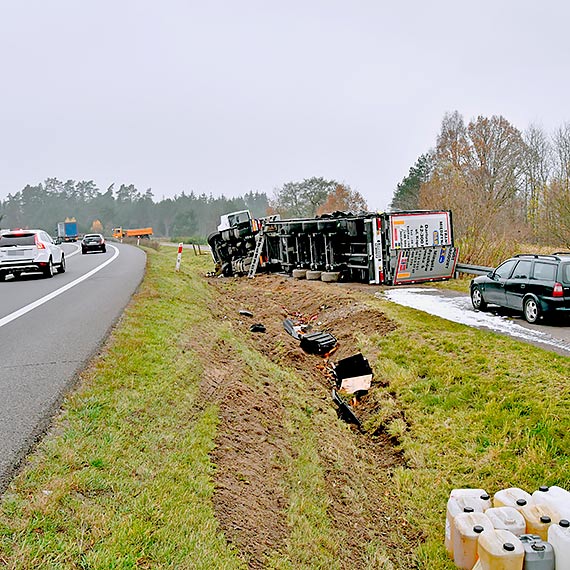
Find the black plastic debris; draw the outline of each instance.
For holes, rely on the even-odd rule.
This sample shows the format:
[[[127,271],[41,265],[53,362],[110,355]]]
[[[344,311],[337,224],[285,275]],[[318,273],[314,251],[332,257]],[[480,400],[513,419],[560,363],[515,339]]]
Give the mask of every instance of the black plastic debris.
[[[333,401],[338,407],[338,414],[341,419],[346,422],[356,425],[361,429],[361,424],[351,408],[338,394],[335,389],[332,389],[332,397]]]
[[[251,311],[245,310],[239,310],[239,314],[243,316],[252,317],[253,317],[253,313]]]
[[[373,375],[373,372],[367,359],[360,353],[354,355],[341,360],[332,367],[332,371],[337,387],[345,391],[359,395],[366,393],[370,388]]]
[[[337,345],[337,339],[332,334],[324,332],[310,332],[312,333],[307,333],[301,336],[300,345],[302,349],[309,353],[322,355],[329,352]]]
[[[257,324],[252,324],[249,329],[252,332],[257,332],[264,333],[266,332],[266,328],[263,324],[259,323],[255,323]]]
[[[297,340],[300,340],[301,336],[300,338],[299,331],[301,330],[301,326],[300,325],[296,325],[292,320],[288,318],[283,321],[283,326],[287,333]]]

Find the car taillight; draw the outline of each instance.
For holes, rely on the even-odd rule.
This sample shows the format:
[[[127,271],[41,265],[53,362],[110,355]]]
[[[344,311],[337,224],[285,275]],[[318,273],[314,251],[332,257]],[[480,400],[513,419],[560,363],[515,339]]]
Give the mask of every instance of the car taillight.
[[[553,290],[553,297],[562,297],[564,296],[564,292],[562,284],[557,282],[558,283],[555,283]]]
[[[44,249],[47,247],[40,241],[39,240],[37,234],[35,237],[35,244],[38,249]]]

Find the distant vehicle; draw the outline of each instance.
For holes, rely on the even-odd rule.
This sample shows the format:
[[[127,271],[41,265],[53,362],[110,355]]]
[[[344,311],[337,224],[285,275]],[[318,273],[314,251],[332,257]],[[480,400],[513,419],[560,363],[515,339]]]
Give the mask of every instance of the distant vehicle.
[[[557,252],[551,255],[522,254],[512,257],[487,274],[472,279],[470,287],[472,304],[475,309],[485,311],[490,304],[513,309],[522,312],[527,322],[536,323],[541,317],[561,313],[570,314],[570,252]]]
[[[65,255],[62,248],[54,243],[51,237],[44,230],[34,229],[32,230],[5,230],[0,233],[0,281],[4,281],[10,273],[17,279],[23,272],[40,272],[46,277],[51,278],[55,272],[65,273]]]
[[[77,223],[75,220],[70,220],[63,222],[58,222],[57,227],[57,234],[60,241],[75,242],[79,238]]]
[[[149,239],[153,236],[153,231],[152,227],[141,228],[131,229],[124,229],[121,227],[111,229],[113,238],[118,239],[122,239],[126,237],[143,238]]]
[[[81,244],[82,254],[85,254],[89,251],[99,251],[105,254],[106,250],[106,246],[104,237],[100,234],[87,234],[82,238]]]

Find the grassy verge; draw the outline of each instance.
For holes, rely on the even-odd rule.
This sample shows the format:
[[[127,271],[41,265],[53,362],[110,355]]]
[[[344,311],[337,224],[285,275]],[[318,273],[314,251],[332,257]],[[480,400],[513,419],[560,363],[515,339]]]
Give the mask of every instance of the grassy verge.
[[[405,421],[399,416],[386,427],[399,441],[407,462],[407,468],[397,469],[394,477],[407,519],[424,530],[426,541],[418,547],[417,557],[421,569],[453,568],[442,549],[445,503],[450,489],[460,487],[482,487],[492,494],[503,488],[516,486],[532,492],[542,484],[570,485],[570,438],[568,434],[570,391],[567,380],[570,376],[570,359],[491,333],[476,330],[434,317],[427,320],[421,312],[379,301],[380,306],[400,327],[378,341],[378,370],[388,384],[384,394],[379,391],[373,396],[380,400],[388,394],[396,401]]]
[[[200,276],[212,265],[207,257],[186,256],[180,274],[173,273],[176,249],[165,247],[157,251],[148,249],[148,271],[143,285],[99,360],[84,375],[81,387],[68,398],[51,434],[46,438],[4,496],[0,516],[0,566],[12,568],[243,568],[248,565],[236,547],[229,545],[214,514],[213,499],[216,466],[210,460],[220,420],[217,404],[199,399],[204,360],[192,349],[198,336],[206,346],[223,341],[244,366],[251,387],[261,390],[262,379],[270,378],[279,391],[291,453],[285,459],[283,486],[287,496],[286,517],[289,530],[285,548],[269,554],[267,568],[343,568],[339,561],[345,536],[334,527],[325,477],[326,467],[319,458],[320,447],[346,444],[348,428],[323,441],[317,436],[337,424],[332,407],[319,404],[318,396],[307,394],[304,379],[253,349],[227,322],[212,321],[211,302],[223,303]],[[444,505],[451,487],[480,486],[492,493],[504,487],[519,486],[531,491],[544,482],[569,486],[569,359],[490,333],[478,331],[366,296],[366,302],[383,310],[399,327],[387,335],[363,340],[365,350],[377,353],[376,375],[383,383],[369,394],[378,406],[378,414],[367,422],[391,433],[407,463],[390,473],[393,490],[363,485],[346,491],[364,502],[375,494],[390,496],[398,516],[385,539],[362,545],[372,568],[405,568],[400,537],[402,524],[414,527],[423,538],[414,547],[415,567],[433,570],[453,568],[443,549]],[[354,453],[354,473],[359,471],[358,458]]]

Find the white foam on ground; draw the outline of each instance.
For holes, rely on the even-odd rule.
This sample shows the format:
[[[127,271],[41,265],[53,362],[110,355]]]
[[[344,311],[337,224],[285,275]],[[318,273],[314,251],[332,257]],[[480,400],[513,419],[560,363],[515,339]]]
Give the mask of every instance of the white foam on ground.
[[[540,343],[560,349],[570,353],[570,345],[543,332],[526,328],[505,317],[473,310],[469,296],[444,297],[439,290],[431,288],[399,288],[386,291],[377,295],[398,304],[416,309],[455,322],[478,328],[485,328],[530,342]]]

